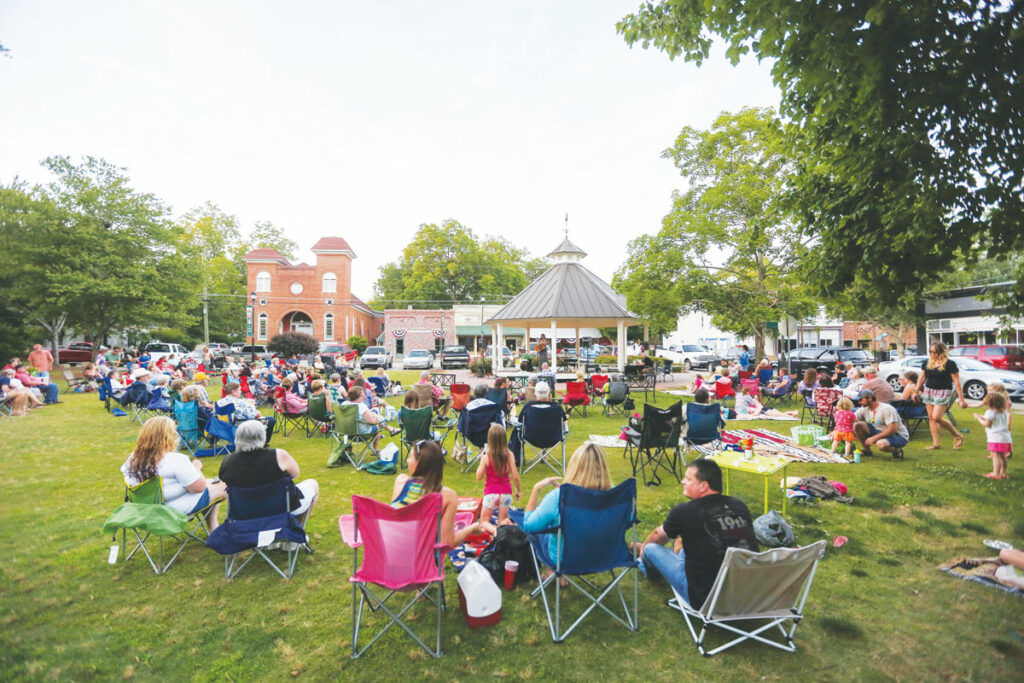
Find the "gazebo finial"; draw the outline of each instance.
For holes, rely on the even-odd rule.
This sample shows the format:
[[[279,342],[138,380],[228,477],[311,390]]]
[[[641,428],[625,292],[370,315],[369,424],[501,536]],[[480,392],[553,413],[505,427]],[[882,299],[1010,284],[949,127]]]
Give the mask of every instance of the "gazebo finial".
[[[568,240],[568,213],[566,213],[565,216],[565,220],[564,235],[566,240]]]

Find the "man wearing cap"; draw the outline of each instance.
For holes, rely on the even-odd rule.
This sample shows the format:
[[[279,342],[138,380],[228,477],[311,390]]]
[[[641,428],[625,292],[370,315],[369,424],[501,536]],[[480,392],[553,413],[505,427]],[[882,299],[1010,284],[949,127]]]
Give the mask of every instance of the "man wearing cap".
[[[864,449],[864,455],[871,456],[871,446],[877,446],[880,451],[892,453],[894,460],[903,460],[903,447],[909,442],[909,433],[895,408],[887,403],[879,402],[872,390],[862,389],[856,397],[859,407],[855,413],[856,421],[853,428],[853,433]]]
[[[863,373],[866,379],[861,388],[872,391],[879,402],[888,404],[895,400],[895,395],[889,383],[879,377],[877,367],[871,365],[863,368]]]

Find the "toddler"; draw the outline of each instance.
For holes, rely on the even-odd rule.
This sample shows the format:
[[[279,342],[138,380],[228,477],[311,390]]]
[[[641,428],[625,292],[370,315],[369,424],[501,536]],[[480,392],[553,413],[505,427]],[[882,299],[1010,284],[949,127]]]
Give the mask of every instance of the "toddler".
[[[516,467],[514,455],[508,448],[505,427],[499,424],[492,424],[488,432],[486,452],[482,453],[476,475],[477,480],[485,480],[483,501],[480,521],[490,523],[492,511],[497,508],[499,525],[508,518],[508,512],[512,502],[512,481],[515,485],[515,498],[519,501],[521,493],[519,475]]]
[[[989,390],[982,403],[987,409],[983,415],[974,414],[975,418],[985,427],[988,444],[987,448],[993,463],[993,471],[982,475],[991,479],[1007,479],[1007,455],[1012,451],[1012,438],[1009,426],[1009,405],[1003,394]]]
[[[835,421],[835,428],[832,434],[832,444],[831,451],[836,453],[839,443],[845,441],[845,457],[849,458],[855,438],[853,432],[853,424],[856,416],[852,410],[853,404],[849,398],[844,397],[839,400],[836,405],[834,410],[833,417]]]

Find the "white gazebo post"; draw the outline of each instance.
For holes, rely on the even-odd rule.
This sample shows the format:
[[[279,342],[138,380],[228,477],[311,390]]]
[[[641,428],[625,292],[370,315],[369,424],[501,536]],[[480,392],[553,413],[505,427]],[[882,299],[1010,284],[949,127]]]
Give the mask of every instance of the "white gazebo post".
[[[617,338],[618,360],[618,373],[624,373],[626,361],[626,328],[625,321],[621,320],[617,322]]]
[[[498,375],[498,371],[502,369],[504,343],[503,325],[499,323],[492,325],[495,337],[493,357],[494,356],[493,365],[495,377]]]
[[[575,329],[575,343],[577,366],[579,370],[581,361],[580,352],[580,328],[577,326]],[[584,372],[586,367],[585,363],[583,364]]]
[[[558,345],[557,340],[557,321],[553,319],[551,322],[551,352],[549,353],[550,365],[551,371],[557,376],[558,363],[557,360]],[[551,387],[551,394],[553,398],[555,395],[555,387]]]

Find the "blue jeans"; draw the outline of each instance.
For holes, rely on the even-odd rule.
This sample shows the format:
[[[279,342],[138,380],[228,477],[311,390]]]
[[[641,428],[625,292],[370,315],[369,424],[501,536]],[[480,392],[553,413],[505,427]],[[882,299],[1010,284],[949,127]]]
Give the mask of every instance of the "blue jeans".
[[[54,403],[58,401],[58,386],[54,382],[46,385],[39,385],[39,388],[45,393],[45,403]]]
[[[642,558],[648,573],[653,569],[663,577],[681,595],[689,602],[688,585],[685,570],[685,552],[681,549],[678,554],[669,548],[655,543],[650,543],[644,547]]]

